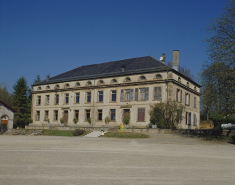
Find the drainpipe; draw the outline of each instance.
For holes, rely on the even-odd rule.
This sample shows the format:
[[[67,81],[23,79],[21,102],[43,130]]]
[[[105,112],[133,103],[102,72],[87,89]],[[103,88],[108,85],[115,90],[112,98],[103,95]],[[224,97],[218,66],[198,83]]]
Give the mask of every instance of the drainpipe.
[[[167,102],[166,113],[167,119],[168,117],[168,66],[167,68]]]
[[[95,78],[94,78],[93,91],[93,105],[92,118],[92,124],[94,124],[94,103],[95,89]]]

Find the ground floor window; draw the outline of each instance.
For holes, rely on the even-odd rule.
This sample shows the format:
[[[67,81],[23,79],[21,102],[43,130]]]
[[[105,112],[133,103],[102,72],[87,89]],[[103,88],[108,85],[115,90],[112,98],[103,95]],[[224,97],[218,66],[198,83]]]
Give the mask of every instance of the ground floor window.
[[[39,121],[40,119],[40,111],[36,111],[36,121]]]
[[[90,110],[85,110],[86,112],[86,121],[89,117],[90,119],[91,114],[90,116]]]
[[[48,121],[49,117],[49,111],[45,111],[45,121]]]
[[[115,109],[110,109],[110,113],[111,115],[110,116],[112,121],[115,121],[116,119],[116,115],[115,111],[116,113]]]
[[[145,121],[145,108],[138,108],[138,119],[136,120],[141,121]]]
[[[58,110],[55,110],[54,113],[54,120],[57,121],[58,121]]]
[[[79,121],[79,110],[75,110],[74,113],[74,117],[78,119]]]
[[[196,114],[194,114],[193,124],[195,127],[197,123],[197,119]]]
[[[102,109],[99,109],[98,112],[98,120],[101,121],[102,121]]]

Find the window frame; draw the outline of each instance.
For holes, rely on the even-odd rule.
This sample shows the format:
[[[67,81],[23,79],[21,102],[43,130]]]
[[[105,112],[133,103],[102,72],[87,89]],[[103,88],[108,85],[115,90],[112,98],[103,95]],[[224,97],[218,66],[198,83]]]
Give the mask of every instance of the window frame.
[[[101,91],[96,92],[98,93],[97,101],[98,100],[97,102],[99,103],[103,103],[104,99],[104,91],[103,90]]]
[[[102,121],[103,119],[103,110],[101,109],[97,109],[97,121]],[[100,120],[100,116],[101,114],[101,118]]]
[[[75,96],[73,97],[75,97],[75,101],[73,101],[77,104],[81,103],[80,102],[80,92],[75,92]],[[78,102],[77,100],[78,97]]]
[[[65,93],[64,105],[65,104],[69,104],[69,97],[69,93]],[[67,99],[68,101],[66,101]]]
[[[54,110],[54,116],[53,117],[54,118],[54,121],[58,121],[58,113],[59,111],[58,110]],[[57,116],[57,117],[56,116]],[[57,119],[56,119],[57,118]]]
[[[49,110],[45,110],[44,113],[44,121],[48,121],[49,117]]]
[[[116,109],[110,109],[110,121],[111,121],[115,122],[116,120]],[[114,113],[114,119],[112,119],[113,117],[112,116]]]
[[[144,107],[140,108],[142,107],[138,108],[137,109],[137,122],[145,122],[145,118],[146,116],[145,112],[146,112],[146,108],[142,108]],[[140,109],[145,110],[143,111],[144,113],[143,120],[139,120],[140,114],[139,116],[139,111]]]
[[[55,98],[54,102],[55,100],[54,104],[57,105],[59,104],[59,94],[55,94]],[[58,103],[57,101],[58,99]],[[57,96],[58,96],[58,97],[57,98]]]
[[[153,89],[153,100],[158,100],[156,101],[162,100],[162,86],[154,86]],[[160,99],[159,97],[157,93],[158,93],[158,92],[157,88],[158,90],[160,87]],[[155,97],[155,93],[156,91],[156,95]],[[155,89],[156,89],[156,90],[155,91]]]
[[[91,92],[92,91],[88,91],[87,93],[86,91],[86,103],[91,103],[91,97],[92,99]],[[88,97],[90,97],[90,101],[88,101]],[[87,95],[90,94],[89,96]]]
[[[77,118],[79,122],[79,110],[75,109],[77,110],[74,110],[74,118]]]
[[[38,95],[37,98],[37,106],[41,106],[41,95]]]
[[[45,95],[45,105],[49,105],[50,103],[50,95]]]
[[[40,111],[36,111],[36,121],[40,121]]]
[[[91,117],[91,109],[85,109],[85,120],[86,122],[88,118]],[[89,114],[89,117],[86,116]],[[89,112],[88,113],[88,111],[89,111]]]
[[[111,95],[111,102],[117,102],[117,90],[113,90],[112,89],[110,93]],[[113,101],[113,95],[115,94],[115,101]],[[113,91],[115,91],[115,93],[113,93]]]

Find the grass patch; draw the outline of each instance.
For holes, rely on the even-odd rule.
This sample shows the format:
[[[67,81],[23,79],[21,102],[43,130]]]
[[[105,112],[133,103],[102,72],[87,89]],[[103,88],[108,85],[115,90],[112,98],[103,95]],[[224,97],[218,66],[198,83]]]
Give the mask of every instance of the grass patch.
[[[205,140],[209,141],[222,142],[232,142],[232,137],[230,136],[222,136],[224,135],[220,136],[208,135],[198,135],[197,137],[202,139]]]
[[[123,132],[108,132],[104,134],[105,135],[101,137],[107,137],[122,138],[149,138],[149,135],[139,133]]]
[[[74,131],[74,130],[43,130],[42,135],[51,136],[75,136],[73,135]],[[83,136],[89,133],[89,131],[85,131],[83,135],[81,135],[79,136]]]

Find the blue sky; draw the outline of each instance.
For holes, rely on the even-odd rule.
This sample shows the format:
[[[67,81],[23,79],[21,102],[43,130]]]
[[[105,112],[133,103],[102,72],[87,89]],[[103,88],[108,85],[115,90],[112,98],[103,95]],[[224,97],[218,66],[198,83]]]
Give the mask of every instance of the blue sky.
[[[54,76],[80,66],[85,65],[112,61],[149,55],[157,59],[164,53],[166,54],[166,61],[172,61],[172,50],[180,50],[180,64],[190,68],[196,78],[201,68],[203,62],[208,60],[206,49],[204,40],[207,34],[205,29],[213,18],[217,17],[222,13],[222,9],[226,4],[228,0],[19,0],[0,0],[0,85],[5,83],[11,93],[13,90],[13,86],[20,77],[24,76],[27,80],[29,86],[38,74],[45,80],[47,74]]]

